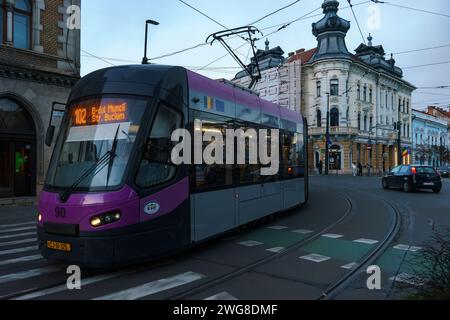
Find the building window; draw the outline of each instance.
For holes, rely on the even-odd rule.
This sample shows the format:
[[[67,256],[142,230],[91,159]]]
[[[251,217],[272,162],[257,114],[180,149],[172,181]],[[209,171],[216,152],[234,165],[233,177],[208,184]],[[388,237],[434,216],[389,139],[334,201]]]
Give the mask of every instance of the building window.
[[[399,100],[398,106],[399,110],[401,110],[401,106],[402,102],[400,97]]]
[[[372,103],[373,103],[373,90],[374,89],[370,88],[369,93],[369,102]]]
[[[339,125],[339,109],[335,107],[331,110],[330,115],[330,126],[333,127],[338,127]]]
[[[321,97],[321,81],[317,81],[317,97]]]
[[[0,44],[4,43],[4,34],[6,34],[5,30],[4,30],[6,18],[5,16],[6,12],[5,7],[5,2],[4,0],[0,0]]]
[[[386,92],[385,99],[386,107],[388,110],[388,92]]]
[[[369,122],[370,126],[369,124],[369,130],[372,130],[373,126],[373,118],[371,115]]]
[[[339,94],[339,80],[337,79],[332,79],[330,82],[330,95],[333,96],[338,96]]]
[[[407,114],[409,114],[409,100],[407,100],[406,111]]]
[[[361,86],[359,83],[357,86],[357,100],[361,100]]]
[[[32,8],[31,4],[29,0],[17,0],[15,3],[14,12],[13,35],[13,39],[14,47],[22,49],[30,49],[31,45],[31,28]]]
[[[317,117],[317,127],[320,128],[322,127],[322,114],[321,110],[317,110],[316,119]]]
[[[403,99],[403,109],[402,107],[403,111],[404,113],[406,109],[406,99]]]
[[[361,130],[361,114],[359,111],[358,116],[358,130]]]
[[[369,131],[367,129],[367,125],[368,117],[366,114],[364,117],[364,131]]]
[[[366,101],[367,101],[367,86],[364,86],[363,93],[363,100]]]
[[[346,95],[348,98],[349,92],[349,80],[346,80]]]

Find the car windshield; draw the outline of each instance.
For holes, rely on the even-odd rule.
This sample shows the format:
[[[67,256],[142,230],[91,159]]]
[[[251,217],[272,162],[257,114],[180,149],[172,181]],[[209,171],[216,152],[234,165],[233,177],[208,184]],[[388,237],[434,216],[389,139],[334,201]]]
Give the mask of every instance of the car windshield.
[[[53,188],[70,188],[91,169],[96,168],[89,174],[76,186],[80,189],[106,189],[116,187],[122,184],[123,177],[139,131],[145,109],[148,103],[147,99],[131,99],[102,97],[97,99],[86,100],[70,106],[61,129],[61,135],[58,139],[50,166],[46,186]]]

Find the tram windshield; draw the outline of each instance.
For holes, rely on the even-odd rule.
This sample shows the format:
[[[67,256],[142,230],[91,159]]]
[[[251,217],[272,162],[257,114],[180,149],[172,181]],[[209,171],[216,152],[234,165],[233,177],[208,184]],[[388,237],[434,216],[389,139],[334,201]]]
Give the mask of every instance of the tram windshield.
[[[50,166],[46,186],[53,188],[75,188],[83,190],[104,189],[114,188],[121,185],[130,156],[135,145],[148,100],[133,98],[123,98],[103,97],[79,102],[69,107],[68,116],[66,116],[61,128],[61,134],[55,147],[55,153]]]

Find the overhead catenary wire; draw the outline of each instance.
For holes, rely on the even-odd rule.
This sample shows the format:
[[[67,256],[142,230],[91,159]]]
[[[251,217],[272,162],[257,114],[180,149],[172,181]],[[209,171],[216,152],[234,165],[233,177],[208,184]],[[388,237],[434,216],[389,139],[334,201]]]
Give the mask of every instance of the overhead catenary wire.
[[[351,0],[347,0],[349,4],[351,10],[357,25],[362,38],[364,44],[366,44],[366,40],[362,31],[361,27],[357,18],[354,10],[353,5],[351,2]]]

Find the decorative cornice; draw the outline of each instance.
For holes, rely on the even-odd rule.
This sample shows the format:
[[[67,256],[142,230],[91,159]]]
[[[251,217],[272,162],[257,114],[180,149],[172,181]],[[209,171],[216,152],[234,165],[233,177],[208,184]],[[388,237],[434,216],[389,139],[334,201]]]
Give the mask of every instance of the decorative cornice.
[[[68,76],[55,73],[42,71],[23,68],[8,66],[9,65],[0,64],[0,77],[5,78],[17,80],[28,81],[44,84],[53,85],[63,87],[73,87],[79,79],[79,77]]]

